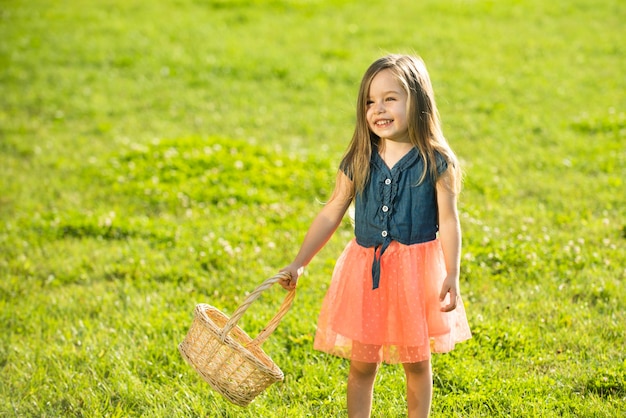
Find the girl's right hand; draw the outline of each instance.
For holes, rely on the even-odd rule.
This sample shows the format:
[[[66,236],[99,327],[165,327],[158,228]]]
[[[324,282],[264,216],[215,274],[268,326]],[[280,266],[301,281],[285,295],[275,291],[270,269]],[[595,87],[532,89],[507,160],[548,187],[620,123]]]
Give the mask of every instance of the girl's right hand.
[[[293,290],[296,288],[299,278],[302,274],[304,270],[303,266],[298,267],[291,264],[278,271],[287,273],[290,277],[280,278],[279,283],[285,290]]]

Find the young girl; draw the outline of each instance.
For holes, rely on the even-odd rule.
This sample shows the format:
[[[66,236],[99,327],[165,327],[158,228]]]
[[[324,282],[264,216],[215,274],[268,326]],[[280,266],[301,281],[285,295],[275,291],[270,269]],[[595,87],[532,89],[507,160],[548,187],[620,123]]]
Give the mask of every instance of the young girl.
[[[456,202],[461,180],[459,163],[443,135],[428,73],[422,60],[413,56],[389,55],[375,61],[366,72],[361,82],[357,105],[357,121],[352,140],[341,162],[332,196],[311,224],[300,249],[293,262],[281,270],[289,273],[291,278],[280,283],[286,289],[294,289],[304,268],[326,243],[337,228],[351,203],[355,205],[355,237],[347,246],[337,261],[330,286],[323,302],[314,344],[316,349],[350,359],[347,393],[348,416],[353,417],[370,417],[374,382],[380,363],[402,363],[406,375],[409,418],[429,416],[432,395],[431,352],[448,352],[458,343],[471,337],[459,289],[461,234]]]

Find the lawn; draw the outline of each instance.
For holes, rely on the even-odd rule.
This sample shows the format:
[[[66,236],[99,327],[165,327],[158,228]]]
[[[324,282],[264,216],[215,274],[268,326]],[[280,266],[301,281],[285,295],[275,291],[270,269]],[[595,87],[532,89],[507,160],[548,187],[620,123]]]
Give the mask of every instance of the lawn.
[[[474,337],[446,355],[434,355],[433,417],[626,417],[626,95],[626,6],[619,0],[502,1],[476,0],[369,2],[346,0],[181,0],[160,2],[108,0],[54,2],[5,0],[0,7],[0,417],[109,416],[344,417],[347,362],[312,350],[316,319],[337,256],[353,232],[348,218],[306,271],[292,309],[263,347],[285,373],[285,380],[270,387],[247,408],[234,406],[212,391],[183,360],[176,349],[190,327],[196,303],[209,303],[230,315],[256,286],[292,259],[309,224],[332,190],[337,166],[354,129],[354,108],[360,77],[372,60],[387,52],[419,53],[429,66],[447,138],[462,161],[466,181],[459,202],[464,239],[461,287]],[[400,366],[384,366],[376,382],[373,417],[404,417],[404,374]],[[279,306],[284,292],[276,287],[263,295],[238,324],[253,336],[259,332]]]

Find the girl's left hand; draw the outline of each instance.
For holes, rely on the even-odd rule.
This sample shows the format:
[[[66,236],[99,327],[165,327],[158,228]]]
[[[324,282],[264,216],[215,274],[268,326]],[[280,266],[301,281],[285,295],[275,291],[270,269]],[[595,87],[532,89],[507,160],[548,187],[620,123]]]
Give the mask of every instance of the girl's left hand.
[[[449,303],[441,308],[441,312],[450,312],[456,309],[457,304],[457,300],[459,296],[459,292],[458,277],[453,275],[448,275],[445,279],[443,283],[441,291],[439,297],[442,304],[445,300],[447,295],[449,294]]]

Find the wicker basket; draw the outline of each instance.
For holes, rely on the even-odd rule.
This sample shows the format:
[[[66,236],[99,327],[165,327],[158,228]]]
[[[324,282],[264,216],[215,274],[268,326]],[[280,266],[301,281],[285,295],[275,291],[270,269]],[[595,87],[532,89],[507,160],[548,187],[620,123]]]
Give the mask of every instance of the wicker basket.
[[[259,394],[273,383],[283,380],[284,374],[266,353],[261,349],[261,345],[276,328],[290,307],[295,295],[295,290],[288,293],[277,313],[255,339],[251,339],[243,330],[238,327],[237,323],[251,304],[258,298],[261,293],[285,276],[289,277],[287,273],[280,273],[264,281],[255,289],[237,309],[230,319],[216,308],[206,304],[198,304],[195,309],[193,322],[185,338],[178,348],[183,358],[217,391],[236,405],[246,406]]]

